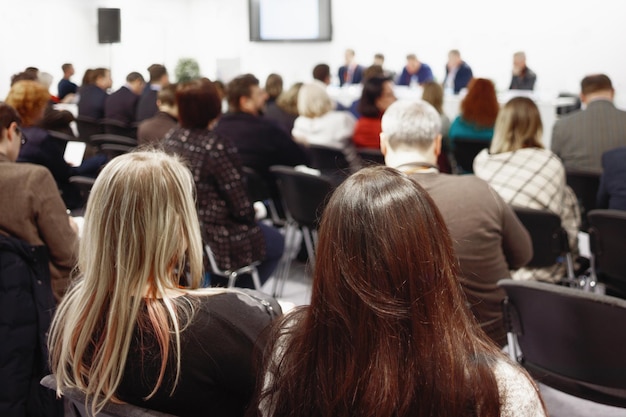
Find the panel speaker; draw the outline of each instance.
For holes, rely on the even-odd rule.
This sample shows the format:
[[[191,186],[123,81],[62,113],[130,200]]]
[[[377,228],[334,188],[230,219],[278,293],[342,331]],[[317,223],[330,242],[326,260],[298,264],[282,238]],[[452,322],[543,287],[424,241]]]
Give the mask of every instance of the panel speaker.
[[[100,44],[113,43],[120,43],[121,26],[120,9],[112,8],[98,8],[98,40]]]

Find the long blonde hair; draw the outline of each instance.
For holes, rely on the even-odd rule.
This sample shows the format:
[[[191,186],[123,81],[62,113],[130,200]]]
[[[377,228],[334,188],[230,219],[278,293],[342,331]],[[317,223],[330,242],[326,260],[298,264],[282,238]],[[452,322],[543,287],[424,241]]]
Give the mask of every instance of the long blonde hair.
[[[180,371],[180,323],[185,322],[180,315],[193,315],[193,308],[179,308],[186,297],[170,297],[186,277],[192,288],[198,288],[202,273],[202,243],[194,199],[194,183],[190,172],[177,158],[158,151],[141,151],[117,157],[107,164],[95,182],[86,209],[84,231],[80,244],[78,267],[81,277],[61,302],[52,324],[49,340],[52,370],[56,377],[58,395],[62,394],[64,388],[75,387],[86,393],[93,414],[99,412],[108,400],[116,400],[115,393],[121,381],[135,326],[144,327],[156,335],[162,359],[159,378],[150,396],[154,394],[163,381],[171,345],[176,365],[175,388]],[[141,319],[139,312],[144,301],[147,309],[146,319]]]
[[[542,123],[540,114],[538,109],[534,102],[529,98],[525,97],[517,97],[508,101],[500,111],[497,117],[494,129],[494,133],[489,153],[494,154],[515,151],[524,148],[545,148],[541,142],[542,130]]]

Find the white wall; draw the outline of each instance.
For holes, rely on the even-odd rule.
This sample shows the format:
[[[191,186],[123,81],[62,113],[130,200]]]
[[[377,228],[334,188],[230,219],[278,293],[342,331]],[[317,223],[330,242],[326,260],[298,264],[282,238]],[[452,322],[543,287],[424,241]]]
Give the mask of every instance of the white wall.
[[[499,90],[508,87],[512,52],[522,49],[526,51],[529,65],[538,75],[537,89],[550,96],[560,91],[578,92],[580,79],[587,73],[604,72],[611,77],[616,88],[618,105],[626,108],[626,61],[621,57],[626,31],[626,3],[615,0],[595,0],[593,4],[558,0],[527,0],[523,3],[499,0],[457,0],[420,2],[408,0],[333,0],[334,41],[326,43],[252,43],[248,41],[248,0],[31,0],[24,2],[13,1],[4,6],[0,35],[3,40],[0,68],[0,97],[5,97],[9,87],[10,75],[32,65],[54,74],[56,83],[61,75],[60,66],[64,61],[73,62],[77,71],[75,81],[79,82],[86,67],[112,66],[115,87],[120,86],[128,72],[136,70],[146,73],[147,66],[155,62],[165,63],[172,72],[179,57],[193,57],[199,60],[204,76],[215,78],[217,59],[240,59],[241,72],[253,72],[262,80],[272,71],[282,74],[286,83],[309,79],[312,67],[318,62],[328,62],[335,73],[342,60],[345,47],[354,48],[361,63],[369,65],[375,52],[384,52],[387,58],[386,66],[396,71],[402,68],[406,54],[415,51],[423,62],[430,64],[438,78],[442,80],[447,51],[452,48],[460,49],[465,60],[472,66],[475,75],[494,79]],[[122,22],[122,44],[98,45],[97,40],[97,7],[120,7]]]

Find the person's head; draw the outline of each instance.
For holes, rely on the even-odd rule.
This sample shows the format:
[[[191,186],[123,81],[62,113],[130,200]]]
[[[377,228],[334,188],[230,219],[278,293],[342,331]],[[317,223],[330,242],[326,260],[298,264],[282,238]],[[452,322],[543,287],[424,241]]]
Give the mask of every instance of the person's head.
[[[363,84],[363,88],[361,97],[359,101],[358,109],[360,116],[371,118],[376,118],[381,116],[396,99],[393,90],[393,83],[390,78],[387,78],[378,76],[366,79]]]
[[[11,88],[5,101],[8,105],[13,107],[19,114],[22,120],[23,126],[28,127],[37,124],[43,117],[45,109],[50,99],[50,95],[48,91],[42,84],[37,81],[24,80],[16,82]]]
[[[220,99],[221,100],[222,100],[227,97],[226,89],[226,85],[220,80],[216,80],[212,82],[214,83],[214,84],[217,89]]]
[[[486,338],[472,316],[458,280],[458,263],[445,222],[431,197],[414,179],[392,168],[380,166],[361,170],[349,177],[334,191],[324,210],[319,227],[311,302],[309,307],[295,312],[296,317],[283,332],[280,360],[271,361],[267,371],[272,375],[260,399],[278,416],[296,416],[304,410],[310,415],[430,416],[435,415],[499,415],[500,404],[497,384],[491,368],[497,358],[505,358]]]
[[[379,65],[372,65],[368,67],[363,71],[363,82],[368,79],[374,77],[384,77],[385,75],[383,67]]]
[[[38,73],[37,73],[30,71],[25,71],[15,74],[11,77],[11,86],[13,85],[19,81],[29,80],[30,81],[38,81]]]
[[[526,66],[526,57],[525,52],[521,51],[519,51],[513,54],[513,74],[515,75],[519,75],[525,70]]]
[[[419,155],[419,162],[435,163],[441,149],[441,117],[431,105],[424,101],[411,102],[407,101],[397,101],[390,106],[382,117],[381,150],[385,156],[387,164],[395,166],[395,162],[403,155]]]
[[[254,115],[258,115],[262,112],[267,96],[266,92],[259,86],[259,81],[253,74],[244,74],[233,79],[227,86],[227,98],[230,112],[242,112]]]
[[[82,86],[84,86],[94,84],[95,80],[94,75],[95,77],[94,70],[95,69],[87,69],[84,74],[81,82]]]
[[[493,154],[515,151],[524,148],[542,148],[544,147],[541,141],[542,129],[542,123],[540,113],[534,101],[526,97],[517,97],[508,101],[501,109],[497,117],[494,129],[494,133],[490,148],[490,153]]]
[[[282,93],[276,100],[277,106],[286,112],[293,115],[298,115],[298,98],[299,92],[303,84],[302,82],[298,82],[293,84],[290,88]]]
[[[374,56],[373,65],[375,65],[384,66],[385,56],[381,53],[376,53]]]
[[[91,75],[93,78],[93,84],[94,84],[103,90],[108,90],[112,85],[112,81],[111,77],[110,70],[105,68],[100,67],[93,70],[93,72]]]
[[[63,299],[54,318],[49,339],[51,363],[59,388],[74,387],[93,394],[92,412],[97,411],[114,396],[122,376],[135,328],[155,335],[158,345],[153,347],[155,356],[162,360],[154,364],[161,372],[156,385],[177,383],[163,380],[163,372],[169,364],[180,370],[180,340],[179,315],[192,314],[174,295],[181,293],[180,285],[189,281],[192,288],[197,288],[202,276],[203,248],[194,198],[194,181],[191,173],[179,159],[158,151],[132,152],[112,159],[99,174],[92,188],[86,209],[83,236],[80,241],[78,265],[81,275]],[[142,304],[148,313],[140,316]]]
[[[443,87],[438,83],[434,81],[429,81],[422,85],[423,90],[422,95],[422,99],[432,105],[437,111],[440,115],[443,114],[443,104],[444,94]]]
[[[344,53],[345,63],[348,65],[352,64],[354,61],[355,57],[355,53],[354,49],[353,49],[347,48]]]
[[[447,65],[449,69],[455,68],[459,66],[462,62],[461,55],[459,50],[454,49],[449,51],[448,56],[448,61]]]
[[[313,69],[312,76],[313,74],[313,79],[320,81],[327,85],[329,85],[331,81],[331,77],[330,68],[327,64],[322,63],[316,65]]]
[[[415,54],[408,54],[406,58],[407,63],[406,64],[406,68],[409,73],[414,74],[418,72],[421,66],[420,62]]]
[[[272,73],[267,78],[265,84],[265,90],[268,96],[268,99],[274,100],[282,93],[283,89],[283,81],[282,77],[278,74]]]
[[[211,123],[221,115],[221,101],[217,90],[214,84],[205,78],[179,83],[176,92],[176,104],[178,112],[179,125],[184,128],[195,129],[207,129]]]
[[[70,63],[66,63],[61,66],[61,68],[62,70],[65,78],[69,79],[70,77],[74,75],[75,71],[73,65]]]
[[[0,153],[4,153],[10,161],[15,162],[19,154],[22,142],[24,139],[20,129],[21,119],[17,111],[12,107],[6,103],[0,102]]]
[[[320,117],[332,110],[334,106],[332,101],[325,88],[317,82],[302,85],[298,94],[297,106],[299,115],[310,118],[315,118]]]
[[[143,77],[140,73],[136,72],[130,72],[126,78],[126,82],[129,88],[133,93],[140,96],[145,86],[145,81]]]
[[[169,84],[169,76],[167,70],[165,66],[160,64],[153,64],[148,67],[149,77],[149,83],[163,86]]]
[[[589,75],[583,78],[581,82],[581,101],[584,103],[588,103],[593,100],[598,99],[604,99],[613,100],[614,96],[614,90],[610,78],[604,74],[592,74],[594,75]]]
[[[178,113],[176,103],[176,94],[177,84],[169,84],[161,88],[157,93],[157,105],[159,110],[167,113],[175,117],[178,117]]]
[[[467,121],[483,127],[493,127],[499,110],[499,104],[494,83],[490,80],[482,78],[473,78],[468,85],[468,90],[466,95],[461,102],[461,116]]]

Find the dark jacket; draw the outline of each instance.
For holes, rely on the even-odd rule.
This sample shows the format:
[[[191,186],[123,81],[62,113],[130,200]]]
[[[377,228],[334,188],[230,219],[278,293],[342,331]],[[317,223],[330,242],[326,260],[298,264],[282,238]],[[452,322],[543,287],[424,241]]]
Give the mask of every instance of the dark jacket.
[[[157,96],[158,92],[149,84],[147,84],[142,93],[138,101],[136,117],[136,121],[139,122],[152,117],[158,112],[157,101]]]
[[[107,97],[105,104],[104,113],[105,118],[119,121],[127,126],[131,126],[135,121],[137,106],[140,97],[125,86],[122,87]]]
[[[601,209],[605,209],[626,210],[626,145],[606,152],[602,156],[602,162],[603,172],[601,177],[597,199],[597,207]]]
[[[51,288],[47,249],[45,246],[32,246],[21,240],[0,234],[0,380],[3,386],[0,390],[0,415],[7,417],[44,416],[62,416],[62,401],[56,401],[53,392],[39,385],[40,379],[49,373],[46,339],[54,310],[55,304]]]
[[[104,112],[105,102],[108,95],[106,91],[95,85],[86,85],[81,88],[79,93],[80,97],[78,105],[78,115],[83,116],[87,116],[98,120],[104,118]]]
[[[472,70],[468,64],[464,61],[462,61],[456,73],[454,81],[454,93],[457,94],[459,93],[461,89],[466,88],[473,76]],[[450,70],[446,67],[446,77],[447,79]]]

